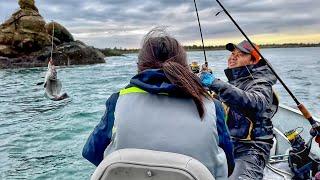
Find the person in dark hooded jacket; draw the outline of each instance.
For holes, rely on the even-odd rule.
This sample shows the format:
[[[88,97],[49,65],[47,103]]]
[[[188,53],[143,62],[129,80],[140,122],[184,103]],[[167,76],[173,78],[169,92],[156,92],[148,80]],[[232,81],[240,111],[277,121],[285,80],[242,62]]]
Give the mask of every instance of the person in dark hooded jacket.
[[[188,65],[185,51],[176,39],[171,37],[161,30],[153,30],[146,35],[138,57],[138,74],[131,79],[129,85],[120,91],[110,96],[106,103],[107,110],[99,123],[89,137],[83,149],[82,155],[96,166],[103,160],[104,155],[107,155],[119,149],[130,148],[145,149],[177,153],[190,156],[202,162],[209,170],[216,179],[226,179],[228,174],[227,164],[227,160],[232,161],[232,144],[224,120],[217,122],[217,117],[223,118],[223,110],[219,101],[214,101],[209,95],[202,85],[200,80],[196,75],[192,73]],[[218,145],[227,149],[227,158],[225,152]]]
[[[216,78],[211,73],[202,73],[200,77],[204,86],[215,92],[219,99],[226,104],[227,118],[227,123],[234,147],[235,169],[229,179],[263,179],[263,171],[270,155],[270,151],[273,144],[273,127],[271,119],[277,110],[278,106],[278,101],[272,89],[272,85],[276,83],[276,77],[249,42],[246,40],[237,45],[230,43],[226,45],[226,49],[232,52],[228,60],[228,67],[225,72],[229,82],[224,82]],[[255,45],[257,49],[260,48]]]

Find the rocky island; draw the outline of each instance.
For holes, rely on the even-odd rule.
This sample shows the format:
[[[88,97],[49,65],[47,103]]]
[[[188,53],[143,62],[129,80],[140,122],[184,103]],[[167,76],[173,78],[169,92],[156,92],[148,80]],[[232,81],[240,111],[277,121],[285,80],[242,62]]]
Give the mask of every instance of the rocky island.
[[[72,34],[63,26],[56,22],[46,23],[44,19],[40,14],[35,4],[34,0],[19,0],[20,9],[14,13],[10,18],[0,25],[0,69],[13,68],[23,68],[47,66],[48,60],[51,54],[52,38],[53,40],[53,58],[56,65],[79,65],[101,63],[105,62],[103,53],[97,49],[73,38]]]

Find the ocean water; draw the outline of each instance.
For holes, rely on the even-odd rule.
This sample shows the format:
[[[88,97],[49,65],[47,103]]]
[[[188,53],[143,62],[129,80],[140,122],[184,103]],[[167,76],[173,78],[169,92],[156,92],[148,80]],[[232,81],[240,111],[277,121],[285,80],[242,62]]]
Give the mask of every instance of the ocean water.
[[[106,99],[113,93],[124,87],[136,72],[137,54],[129,54],[120,57],[108,57],[105,64],[85,66],[62,67],[58,69],[58,76],[63,84],[63,91],[70,95],[69,99],[57,102],[49,100],[45,97],[43,88],[36,83],[43,81],[46,68],[0,70],[0,179],[89,179],[96,167],[81,157],[82,148],[87,138],[104,113]],[[315,117],[320,115],[320,48],[289,48],[285,49],[263,49],[262,53],[271,63],[280,76],[300,101],[305,104]],[[227,51],[209,51],[206,56],[217,78],[225,79],[223,70],[226,66]],[[295,108],[294,102],[278,83],[275,87],[282,103]],[[189,61],[195,60],[200,62],[204,61],[203,52],[188,52]]]

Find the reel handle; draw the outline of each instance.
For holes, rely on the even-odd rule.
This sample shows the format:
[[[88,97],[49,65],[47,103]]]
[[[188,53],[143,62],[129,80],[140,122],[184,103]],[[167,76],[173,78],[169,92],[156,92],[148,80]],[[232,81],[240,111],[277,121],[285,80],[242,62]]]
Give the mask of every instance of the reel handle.
[[[319,123],[314,123],[310,131],[310,135],[313,137],[315,137],[316,144],[317,142],[320,148],[320,127]]]

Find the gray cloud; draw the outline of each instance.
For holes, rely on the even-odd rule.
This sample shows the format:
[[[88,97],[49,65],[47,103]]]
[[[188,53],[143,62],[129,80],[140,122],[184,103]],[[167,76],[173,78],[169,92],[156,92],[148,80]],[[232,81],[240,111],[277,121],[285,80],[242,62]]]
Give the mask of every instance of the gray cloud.
[[[200,39],[199,31],[195,13],[193,0],[160,0],[156,1],[148,0],[62,0],[36,0],[36,4],[42,16],[48,21],[53,20],[59,22],[68,28],[75,37],[91,45],[99,47],[139,47],[141,39],[146,32],[155,26],[163,25],[169,27],[169,31],[182,42],[191,42]],[[320,0],[261,0],[257,1],[247,0],[220,0],[230,12],[231,14],[246,32],[251,35],[255,34],[286,33],[298,34],[299,33],[319,33],[320,24],[319,15]],[[226,37],[240,37],[240,34],[229,20],[226,15],[222,13],[216,17],[215,13],[221,10],[215,0],[198,0],[197,2],[200,18],[202,25],[204,37],[210,39]],[[17,1],[7,0],[0,0],[0,18],[1,22],[10,17],[13,12],[18,9],[18,5]]]

